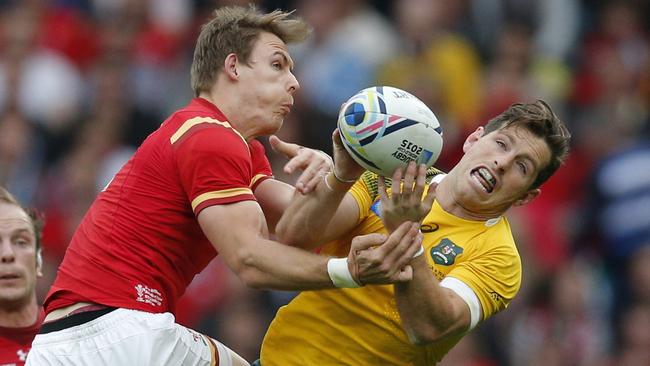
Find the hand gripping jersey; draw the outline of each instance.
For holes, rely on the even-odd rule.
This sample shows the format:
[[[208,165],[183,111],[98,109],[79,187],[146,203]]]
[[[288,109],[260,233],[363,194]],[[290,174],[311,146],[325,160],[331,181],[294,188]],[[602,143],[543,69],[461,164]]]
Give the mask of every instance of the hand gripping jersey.
[[[416,346],[410,343],[402,326],[395,300],[392,285],[375,286],[352,289],[339,289],[302,292],[287,305],[279,310],[266,335],[261,350],[262,366],[329,365],[434,365],[461,339],[462,335],[433,346]],[[506,308],[519,289],[521,281],[521,263],[507,220],[469,221],[454,216],[446,212],[435,202],[431,211],[424,220],[421,229],[424,234],[423,243],[428,264],[437,279],[454,278],[469,286],[479,300],[483,320]],[[352,237],[373,232],[387,233],[379,217],[380,203],[377,193],[377,175],[366,172],[350,191],[358,203],[360,211],[358,224],[348,236],[323,246],[322,253],[339,257],[347,255]],[[430,176],[439,172],[432,168]]]
[[[228,122],[222,113],[206,100],[196,97],[189,105],[173,114],[153,133],[143,143],[131,159],[117,174],[104,191],[100,193],[76,230],[45,303],[46,312],[78,302],[89,302],[157,313],[174,311],[176,301],[196,274],[202,270],[217,253],[200,228],[196,218],[201,210],[209,206],[254,199],[253,192],[257,184],[272,175],[269,162],[265,156],[263,146],[256,140],[246,141]]]
[[[22,328],[10,328],[0,327],[0,366],[10,365],[13,366],[20,366],[24,365],[29,351],[30,351],[33,339],[38,332],[45,316],[45,315],[41,308],[36,322],[30,326]]]

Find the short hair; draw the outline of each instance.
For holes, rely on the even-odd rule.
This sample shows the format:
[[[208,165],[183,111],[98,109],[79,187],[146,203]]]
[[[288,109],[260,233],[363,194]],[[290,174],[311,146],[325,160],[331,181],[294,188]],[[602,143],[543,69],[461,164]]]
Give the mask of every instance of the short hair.
[[[311,31],[310,27],[301,18],[290,18],[293,12],[286,12],[278,10],[268,13],[262,13],[253,4],[248,7],[230,6],[217,9],[210,20],[202,26],[195,49],[191,69],[191,85],[195,96],[198,96],[201,92],[210,90],[216,81],[218,73],[223,67],[223,62],[230,53],[236,54],[242,63],[248,65],[253,47],[261,32],[269,32],[276,35],[284,42],[288,44],[302,41],[307,38]]]
[[[490,120],[485,126],[485,134],[501,129],[516,127],[523,127],[534,135],[543,139],[549,148],[551,154],[551,158],[548,164],[539,171],[537,176],[530,189],[537,188],[551,177],[559,168],[568,157],[571,135],[564,123],[559,119],[548,104],[540,99],[532,103],[520,103],[512,104],[509,108],[499,115]]]
[[[36,244],[36,249],[37,255],[41,248],[42,231],[44,226],[44,221],[41,214],[37,211],[33,209],[28,209],[22,206],[10,192],[4,188],[5,187],[0,186],[0,202],[2,202],[19,207],[21,209],[27,214],[30,219],[34,232]]]

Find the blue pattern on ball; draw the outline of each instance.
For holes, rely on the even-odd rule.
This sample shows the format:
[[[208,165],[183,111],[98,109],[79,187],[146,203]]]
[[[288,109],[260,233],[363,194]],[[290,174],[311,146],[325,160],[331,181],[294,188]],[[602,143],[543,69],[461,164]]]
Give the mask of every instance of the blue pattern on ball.
[[[356,126],[362,123],[364,119],[365,115],[365,109],[363,104],[359,103],[352,103],[346,108],[345,113],[345,120],[348,125],[352,126]]]

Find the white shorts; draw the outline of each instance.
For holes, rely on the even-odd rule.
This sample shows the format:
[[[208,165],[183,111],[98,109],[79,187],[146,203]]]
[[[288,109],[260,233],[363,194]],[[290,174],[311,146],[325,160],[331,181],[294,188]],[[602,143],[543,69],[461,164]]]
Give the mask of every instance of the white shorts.
[[[169,313],[158,314],[126,309],[117,309],[107,314],[83,324],[58,331],[37,335],[34,340],[26,362],[27,366],[117,366],[168,365],[209,366],[213,365],[226,366],[233,366],[232,351],[222,344],[208,337],[176,323],[173,315]]]

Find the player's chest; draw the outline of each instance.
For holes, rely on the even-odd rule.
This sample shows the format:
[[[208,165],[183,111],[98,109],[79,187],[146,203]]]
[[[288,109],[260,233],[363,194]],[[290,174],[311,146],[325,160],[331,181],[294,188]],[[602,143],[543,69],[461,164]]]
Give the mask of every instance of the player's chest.
[[[438,279],[441,279],[447,274],[457,265],[467,260],[474,250],[474,243],[471,235],[456,228],[450,227],[443,225],[431,223],[425,223],[421,227],[424,236],[423,240],[424,254],[432,271]]]

